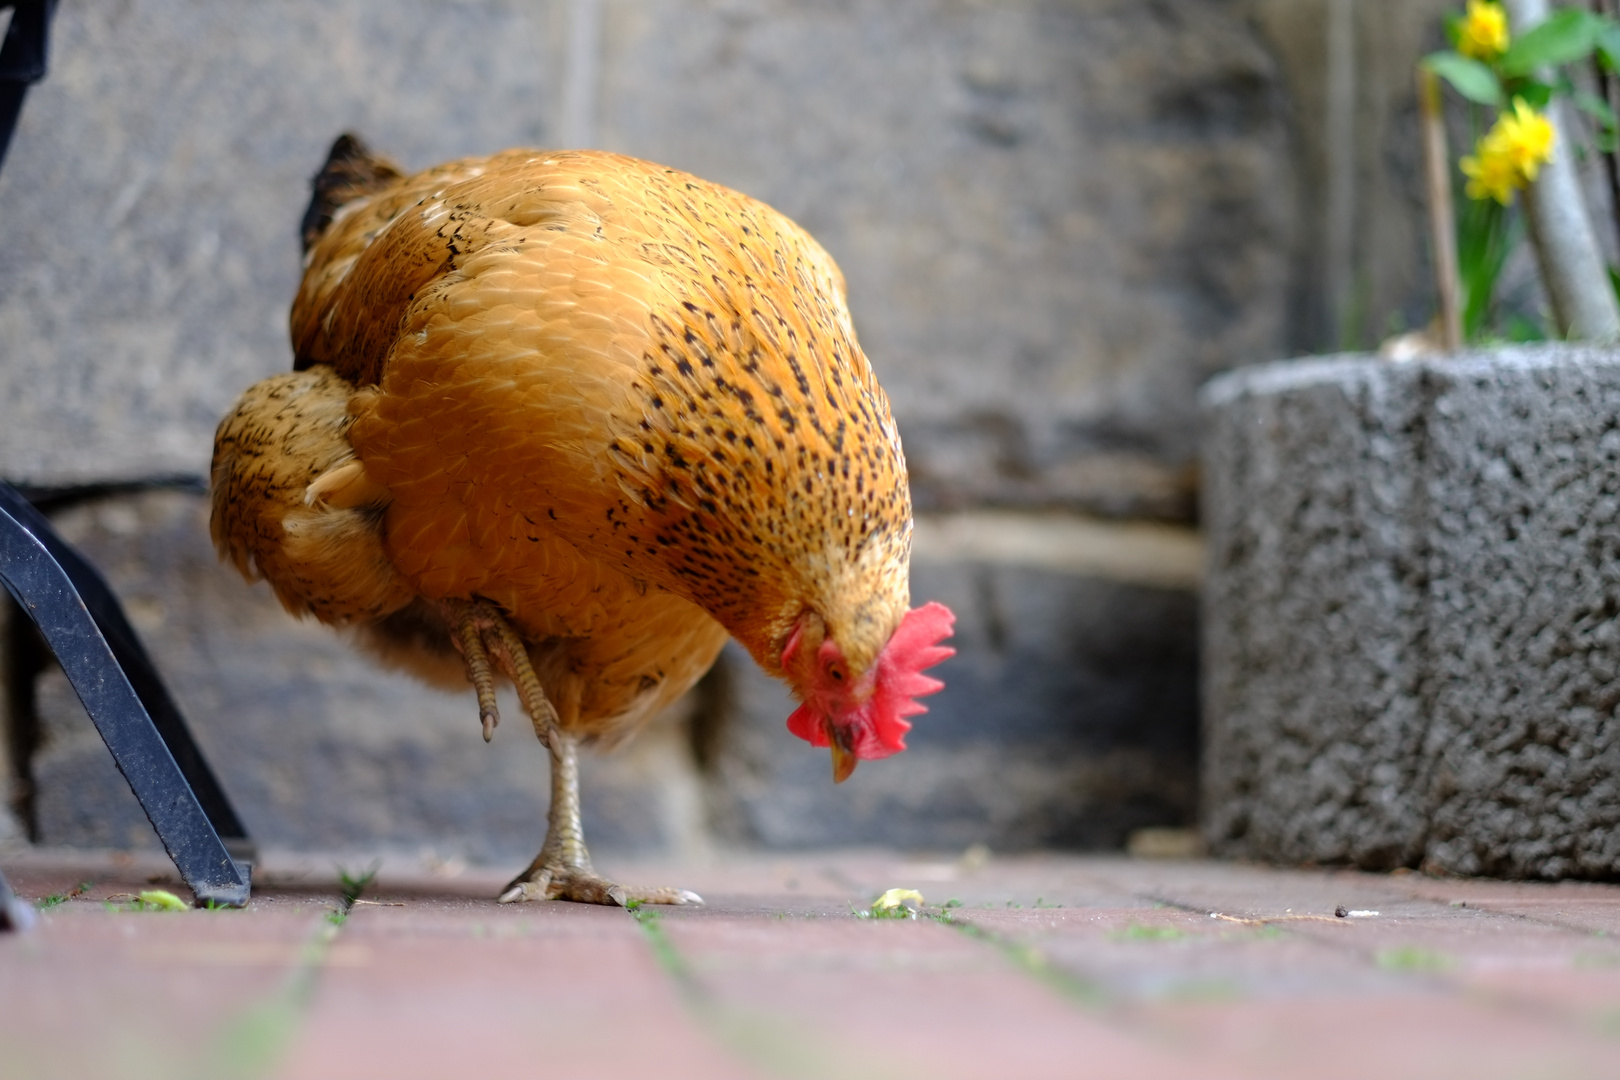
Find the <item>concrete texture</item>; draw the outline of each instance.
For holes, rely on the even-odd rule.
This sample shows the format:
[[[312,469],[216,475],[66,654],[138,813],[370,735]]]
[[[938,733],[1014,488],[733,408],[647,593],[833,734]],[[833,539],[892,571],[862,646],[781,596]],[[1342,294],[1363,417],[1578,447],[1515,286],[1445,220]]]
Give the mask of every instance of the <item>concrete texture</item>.
[[[46,485],[204,473],[214,425],[242,387],[289,364],[284,315],[300,270],[295,231],[312,174],[334,134],[351,126],[409,166],[563,137],[563,112],[575,118],[568,136],[687,169],[765,199],[808,227],[843,265],[863,342],[891,392],[922,504],[1060,504],[1116,514],[1190,518],[1196,385],[1241,357],[1283,352],[1295,201],[1287,107],[1275,58],[1239,4],[1063,0],[986,4],[944,0],[869,0],[837,6],[685,0],[586,3],[219,4],[147,0],[123,5],[65,5],[58,16],[51,77],[32,92],[0,185],[0,211],[18,232],[0,255],[0,396],[14,405],[0,439],[0,475]],[[571,46],[580,19],[600,22],[582,50]]]
[[[1208,386],[1205,507],[1209,554],[1204,630],[1204,824],[1215,850],[1252,857],[1386,867],[1425,863],[1454,873],[1546,878],[1619,876],[1620,717],[1620,570],[1620,353],[1551,345],[1407,364],[1347,358],[1263,366],[1226,375]]]
[[[794,706],[784,689],[732,649],[725,656],[735,717],[716,753],[711,811],[718,835],[734,843],[806,848],[864,841],[922,850],[958,850],[974,842],[1017,851],[1036,847],[1119,848],[1134,827],[1192,822],[1196,787],[1196,603],[1189,593],[1011,567],[918,561],[913,566],[913,593],[944,601],[957,612],[956,656],[936,669],[949,689],[924,701],[930,712],[916,719],[904,755],[864,764],[843,784],[833,788],[825,752],[807,753],[781,722]]]
[[[671,1078],[787,1077],[840,1080],[917,1075],[967,1080],[1004,1076],[1065,1080],[1282,1080],[1610,1078],[1620,1015],[1620,951],[1612,937],[1620,891],[1615,886],[1514,884],[1115,858],[1042,857],[920,861],[882,852],[775,855],[686,866],[625,864],[638,881],[677,881],[703,892],[707,906],[636,913],[566,904],[495,905],[489,898],[502,877],[473,868],[455,875],[391,860],[347,913],[330,862],[271,852],[246,911],[134,912],[126,898],[154,883],[183,893],[158,861],[38,852],[5,865],[25,898],[54,898],[30,937],[0,936],[0,1046],[16,1076],[260,1076],[305,1080],[511,1075],[652,1071]],[[918,888],[927,902],[917,920],[860,918],[876,894],[890,887]]]

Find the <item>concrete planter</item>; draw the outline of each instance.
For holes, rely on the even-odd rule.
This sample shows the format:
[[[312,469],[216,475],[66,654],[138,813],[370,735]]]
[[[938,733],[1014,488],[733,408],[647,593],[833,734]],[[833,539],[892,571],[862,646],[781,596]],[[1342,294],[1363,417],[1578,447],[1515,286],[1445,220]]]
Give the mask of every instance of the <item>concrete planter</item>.
[[[1369,868],[1425,865],[1454,873],[1543,878],[1620,878],[1620,408],[1620,351],[1545,345],[1399,365],[1350,356],[1259,366],[1220,376],[1202,393],[1206,423],[1204,508],[1209,558],[1204,622],[1203,828],[1218,853],[1290,862],[1345,862]]]

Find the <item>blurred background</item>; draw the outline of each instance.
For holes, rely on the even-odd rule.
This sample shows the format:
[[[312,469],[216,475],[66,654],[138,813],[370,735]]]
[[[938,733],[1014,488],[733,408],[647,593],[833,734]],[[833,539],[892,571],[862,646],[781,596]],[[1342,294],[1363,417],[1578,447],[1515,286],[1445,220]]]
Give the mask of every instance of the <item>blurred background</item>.
[[[286,617],[269,593],[217,563],[207,537],[206,477],[214,425],[246,385],[291,365],[285,314],[301,270],[297,228],[312,176],[336,134],[352,129],[410,169],[515,145],[607,148],[685,169],[765,200],[806,226],[843,266],[860,337],[894,403],[920,509],[912,592],[958,611],[957,655],[904,753],[832,787],[826,759],[785,732],[790,700],[737,650],[636,744],[585,766],[586,823],[599,854],[878,844],[928,850],[1119,847],[1135,828],[1194,823],[1198,749],[1197,387],[1219,370],[1293,354],[1363,347],[1427,322],[1431,311],[1412,64],[1440,42],[1441,0],[217,0],[63,0],[55,20],[49,77],[31,92],[0,182],[0,477],[20,486],[109,574],[252,834],[272,848],[399,851],[448,860],[528,859],[545,829],[544,752],[521,723],[482,743],[471,694],[444,695],[375,669],[326,628]],[[65,845],[155,846],[157,840],[29,622],[8,608],[0,632],[0,837]]]

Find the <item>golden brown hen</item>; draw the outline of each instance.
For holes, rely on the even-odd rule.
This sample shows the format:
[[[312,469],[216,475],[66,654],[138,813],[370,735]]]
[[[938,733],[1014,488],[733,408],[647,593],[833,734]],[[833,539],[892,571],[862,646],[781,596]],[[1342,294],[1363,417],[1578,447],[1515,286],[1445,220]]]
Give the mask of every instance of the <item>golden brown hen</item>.
[[[497,722],[493,670],[510,676],[553,760],[550,826],[542,852],[500,898],[678,902],[696,897],[675,889],[626,891],[595,874],[580,832],[576,744],[620,741],[691,686],[733,634],[768,673],[787,679],[801,703],[788,727],[817,746],[830,746],[838,781],[860,760],[900,751],[918,697],[942,686],[920,671],[946,657],[952,615],[938,603],[907,612],[911,514],[904,459],[887,401],[855,339],[839,270],[808,234],[764,204],[675,170],[609,153],[520,150],[455,162],[407,177],[348,135],[336,142],[304,223],[307,269],[290,317],[297,370],[252,386],[218,429],[212,473],[215,545],[246,575],[266,577],[288,610],[352,627],[382,655],[433,680],[474,683],[487,740]]]

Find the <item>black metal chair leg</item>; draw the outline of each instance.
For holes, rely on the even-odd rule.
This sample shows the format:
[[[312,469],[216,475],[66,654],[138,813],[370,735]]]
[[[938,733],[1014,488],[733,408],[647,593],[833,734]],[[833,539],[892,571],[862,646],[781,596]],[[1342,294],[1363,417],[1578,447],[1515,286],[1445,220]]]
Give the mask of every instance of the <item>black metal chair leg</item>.
[[[200,902],[239,907],[247,901],[250,889],[248,868],[235,860],[221,834],[232,840],[244,858],[252,858],[246,834],[110,589],[93,568],[56,535],[47,520],[10,487],[0,482],[0,579],[41,631],[185,881]]]
[[[36,918],[33,908],[25,901],[16,896],[10,887],[3,874],[0,874],[0,932],[28,930],[35,924]]]
[[[0,47],[0,163],[3,163],[29,85],[45,76],[50,23],[57,0],[8,0],[0,3],[0,9],[13,8],[13,14]]]

